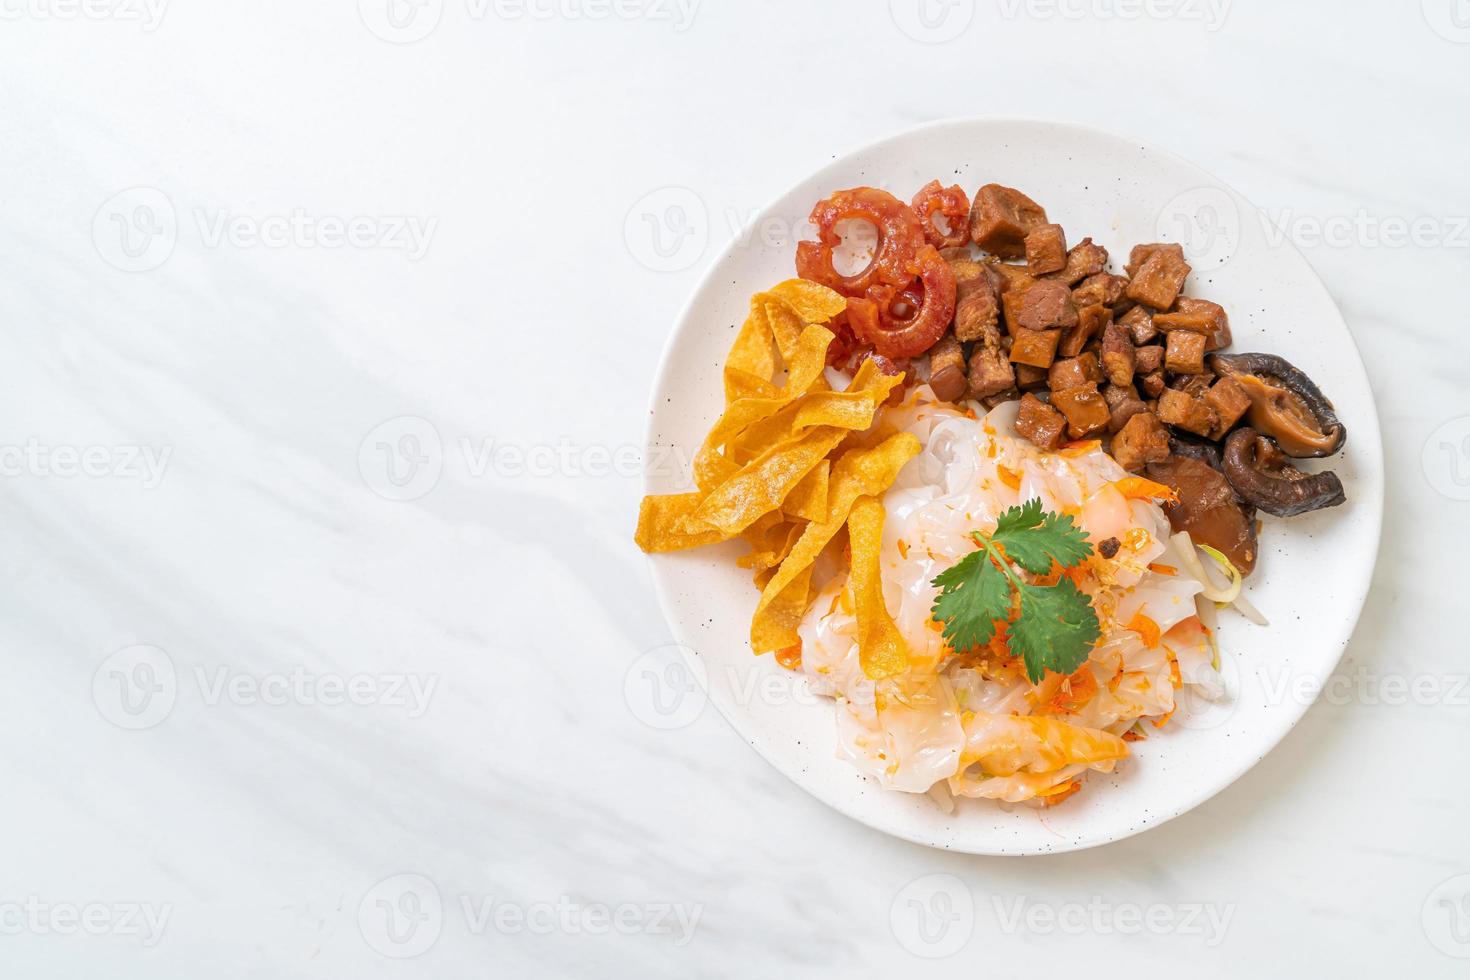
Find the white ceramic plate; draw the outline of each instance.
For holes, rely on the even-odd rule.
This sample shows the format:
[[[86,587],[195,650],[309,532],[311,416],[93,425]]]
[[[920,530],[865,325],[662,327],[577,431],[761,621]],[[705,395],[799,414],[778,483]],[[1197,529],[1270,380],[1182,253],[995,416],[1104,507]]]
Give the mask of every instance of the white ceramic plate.
[[[836,189],[872,183],[907,198],[933,177],[973,190],[990,181],[1020,188],[1041,203],[1074,243],[1088,234],[1110,250],[1116,272],[1133,244],[1163,240],[1184,242],[1194,269],[1187,291],[1227,306],[1235,333],[1232,350],[1277,352],[1310,374],[1335,403],[1349,432],[1345,454],[1327,462],[1345,482],[1346,506],[1281,522],[1266,518],[1259,567],[1246,594],[1273,623],[1264,629],[1224,612],[1220,635],[1230,700],[1132,746],[1134,754],[1113,776],[1088,775],[1082,792],[1046,811],[965,799],[947,816],[928,798],[884,790],[836,757],[833,703],[805,695],[801,678],[750,652],[746,635],[757,596],[747,572],[734,565],[743,543],[652,558],[654,580],[672,630],[713,701],[739,734],[790,780],[839,811],[883,832],[926,845],[972,853],[1017,855],[1074,850],[1119,840],[1180,815],[1227,787],[1271,750],[1301,717],[1336,665],[1351,635],[1369,587],[1382,518],[1382,449],[1373,398],[1358,351],[1333,300],[1299,251],[1263,224],[1260,211],[1218,180],[1181,159],[1128,139],[1070,125],[1016,120],[964,120],[925,126],[851,153],[802,181],[763,213],[712,266],[676,325],[655,383],[648,443],[665,458],[690,459],[721,410],[721,365],[753,293],[794,275],[794,240],[808,234],[803,222],[815,202]],[[689,489],[687,477],[660,471],[648,480],[648,493]]]

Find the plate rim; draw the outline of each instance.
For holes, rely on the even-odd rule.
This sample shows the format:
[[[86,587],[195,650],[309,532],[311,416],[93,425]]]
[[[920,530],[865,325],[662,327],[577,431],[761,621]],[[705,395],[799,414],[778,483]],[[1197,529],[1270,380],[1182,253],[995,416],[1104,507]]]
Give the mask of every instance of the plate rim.
[[[1174,161],[1248,204],[1253,214],[1266,214],[1231,184],[1183,156],[1133,136],[1074,121],[1012,115],[947,117],[894,131],[851,148],[785,186],[737,230],[723,249],[709,262],[682,303],[663,344],[649,394],[644,436],[645,459],[657,443],[655,427],[660,393],[666,388],[676,347],[696,303],[745,239],[745,232],[770,217],[781,203],[804,183],[859,156],[890,143],[908,140],[948,128],[977,125],[1014,125],[1047,127],[1130,144],[1152,155]],[[976,849],[937,841],[902,829],[880,824],[829,799],[796,778],[740,725],[704,682],[704,664],[690,660],[692,648],[678,634],[672,596],[658,570],[658,554],[643,555],[664,620],[687,668],[705,689],[708,700],[738,737],[784,778],[830,809],[881,834],[942,851],[1000,857],[1029,857],[1073,853],[1123,841],[1162,826],[1199,807],[1232,786],[1280,746],[1322,696],[1326,684],[1319,683],[1282,730],[1260,752],[1208,788],[1147,823],[1121,832],[1065,841],[1046,848]],[[1317,270],[1288,235],[1281,243],[1297,256],[1330,305],[1346,337],[1369,398],[1365,415],[1372,420],[1372,432],[1354,431],[1354,440],[1371,448],[1371,475],[1364,483],[1371,491],[1371,560],[1365,563],[1355,581],[1356,598],[1340,645],[1315,679],[1324,683],[1336,671],[1359,627],[1381,551],[1385,498],[1384,450],[1377,401],[1360,347],[1335,298]],[[643,496],[653,492],[653,474],[645,468],[642,481]]]

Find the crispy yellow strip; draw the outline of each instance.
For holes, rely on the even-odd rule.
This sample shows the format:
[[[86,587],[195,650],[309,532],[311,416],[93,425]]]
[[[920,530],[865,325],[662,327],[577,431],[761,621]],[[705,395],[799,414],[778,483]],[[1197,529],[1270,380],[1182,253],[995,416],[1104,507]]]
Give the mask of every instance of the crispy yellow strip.
[[[862,430],[871,426],[878,409],[896,386],[902,382],[902,376],[884,375],[871,359],[862,364],[845,392],[813,392],[789,404],[771,416],[754,423],[736,437],[730,448],[732,458],[739,463],[746,463],[772,445],[788,441],[814,425],[835,426],[852,430]]]
[[[752,299],[751,310],[727,356],[724,372],[725,392],[727,404],[763,385],[769,388],[776,369],[773,340],[762,305]]]
[[[751,552],[737,559],[737,566],[744,568],[762,569],[777,567],[789,554],[804,527],[801,523],[785,521],[779,511],[765,516],[741,535],[753,546]]]
[[[869,678],[878,679],[899,675],[907,669],[909,661],[908,647],[886,607],[883,595],[880,562],[880,554],[885,513],[878,497],[866,496],[855,501],[848,518],[849,544],[851,555],[850,587],[853,593],[858,629],[859,657],[864,672]]]
[[[783,282],[769,290],[769,294],[782,300],[806,323],[826,323],[846,309],[846,300],[838,292],[805,279],[791,279]]]
[[[776,414],[808,393],[822,376],[827,348],[834,335],[824,328],[816,325],[804,328],[798,340],[795,359],[789,367],[786,385],[774,394],[737,398],[728,404],[724,414],[711,430],[696,457],[694,465],[696,484],[706,492],[733,476],[738,467],[726,459],[719,458],[723,447],[749,427]]]
[[[638,525],[635,534],[635,541],[644,552],[651,553],[683,550],[719,542],[726,537],[717,531],[682,532],[676,526],[697,508],[704,498],[702,493],[680,494],[646,496],[641,503]]]
[[[854,450],[844,453],[833,467],[829,482],[828,507],[825,520],[808,524],[790,554],[764,588],[752,622],[751,639],[753,650],[758,654],[795,645],[798,639],[796,629],[805,612],[809,591],[811,565],[846,523],[853,504],[860,496],[880,496],[893,483],[902,467],[920,451],[921,445],[913,434],[898,433],[872,449]]]
[[[782,506],[782,511],[789,516],[796,517],[809,521],[820,521],[825,518],[829,492],[830,462],[824,459],[804,480],[793,489]]]
[[[846,436],[848,430],[822,426],[812,428],[793,441],[775,446],[763,453],[709,493],[695,511],[682,519],[677,529],[688,535],[716,529],[729,538],[739,533],[764,514],[779,509],[788,495]]]
[[[1076,725],[1047,716],[994,715],[977,712],[967,726],[971,746],[980,743],[980,749],[967,748],[961,759],[962,770],[978,762],[984,771],[993,775],[1008,776],[1021,772],[1034,773],[1054,772],[1070,765],[1094,765],[1127,757],[1130,749],[1124,740],[1108,732]]]

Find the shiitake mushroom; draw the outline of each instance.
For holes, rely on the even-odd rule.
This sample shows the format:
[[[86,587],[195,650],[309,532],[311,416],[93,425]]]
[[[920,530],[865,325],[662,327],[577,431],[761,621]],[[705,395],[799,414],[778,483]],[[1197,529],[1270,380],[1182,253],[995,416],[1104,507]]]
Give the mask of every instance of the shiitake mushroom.
[[[1274,440],[1248,426],[1235,430],[1226,441],[1223,459],[1223,471],[1230,484],[1243,500],[1262,511],[1280,517],[1289,517],[1319,509],[1341,505],[1346,499],[1342,483],[1333,472],[1307,474],[1293,466]]]
[[[1271,437],[1285,455],[1295,458],[1318,458],[1332,455],[1342,448],[1346,439],[1346,428],[1338,419],[1332,404],[1308,376],[1279,356],[1261,353],[1213,354],[1209,366],[1219,375],[1232,377],[1244,389],[1252,402],[1247,417],[1248,424],[1259,432]]]
[[[1188,532],[1193,542],[1211,546],[1224,554],[1244,576],[1254,569],[1258,556],[1255,511],[1241,500],[1225,476],[1205,461],[1180,455],[1172,455],[1165,460],[1148,464],[1147,474],[1150,479],[1171,487],[1178,494],[1179,502],[1166,508],[1173,530]]]

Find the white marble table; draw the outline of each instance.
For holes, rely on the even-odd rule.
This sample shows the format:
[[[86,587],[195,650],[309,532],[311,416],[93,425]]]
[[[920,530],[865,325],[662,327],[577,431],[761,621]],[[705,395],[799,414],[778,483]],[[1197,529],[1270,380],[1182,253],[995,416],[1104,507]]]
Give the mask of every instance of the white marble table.
[[[0,976],[21,978],[612,977],[1022,976],[1305,976],[1345,963],[1357,975],[1465,976],[1470,952],[1466,763],[1470,732],[1463,597],[1470,540],[1469,191],[1470,12],[1462,0],[1362,3],[1175,0],[896,0],[886,3],[654,0],[463,0],[207,3],[197,0],[0,1],[0,312],[6,333],[0,389],[4,804],[0,809]],[[673,317],[703,268],[765,200],[839,151],[931,118],[992,113],[1082,121],[1172,148],[1232,182],[1286,227],[1330,285],[1368,361],[1387,441],[1389,508],[1373,596],[1329,698],[1257,769],[1198,811],[1140,837],[1090,852],[1030,861],[956,857],[888,839],[825,810],[756,757],[711,709],[671,732],[646,725],[623,697],[628,671],[669,639],[631,535],[649,382]],[[904,916],[955,883],[974,905],[932,946]]]

